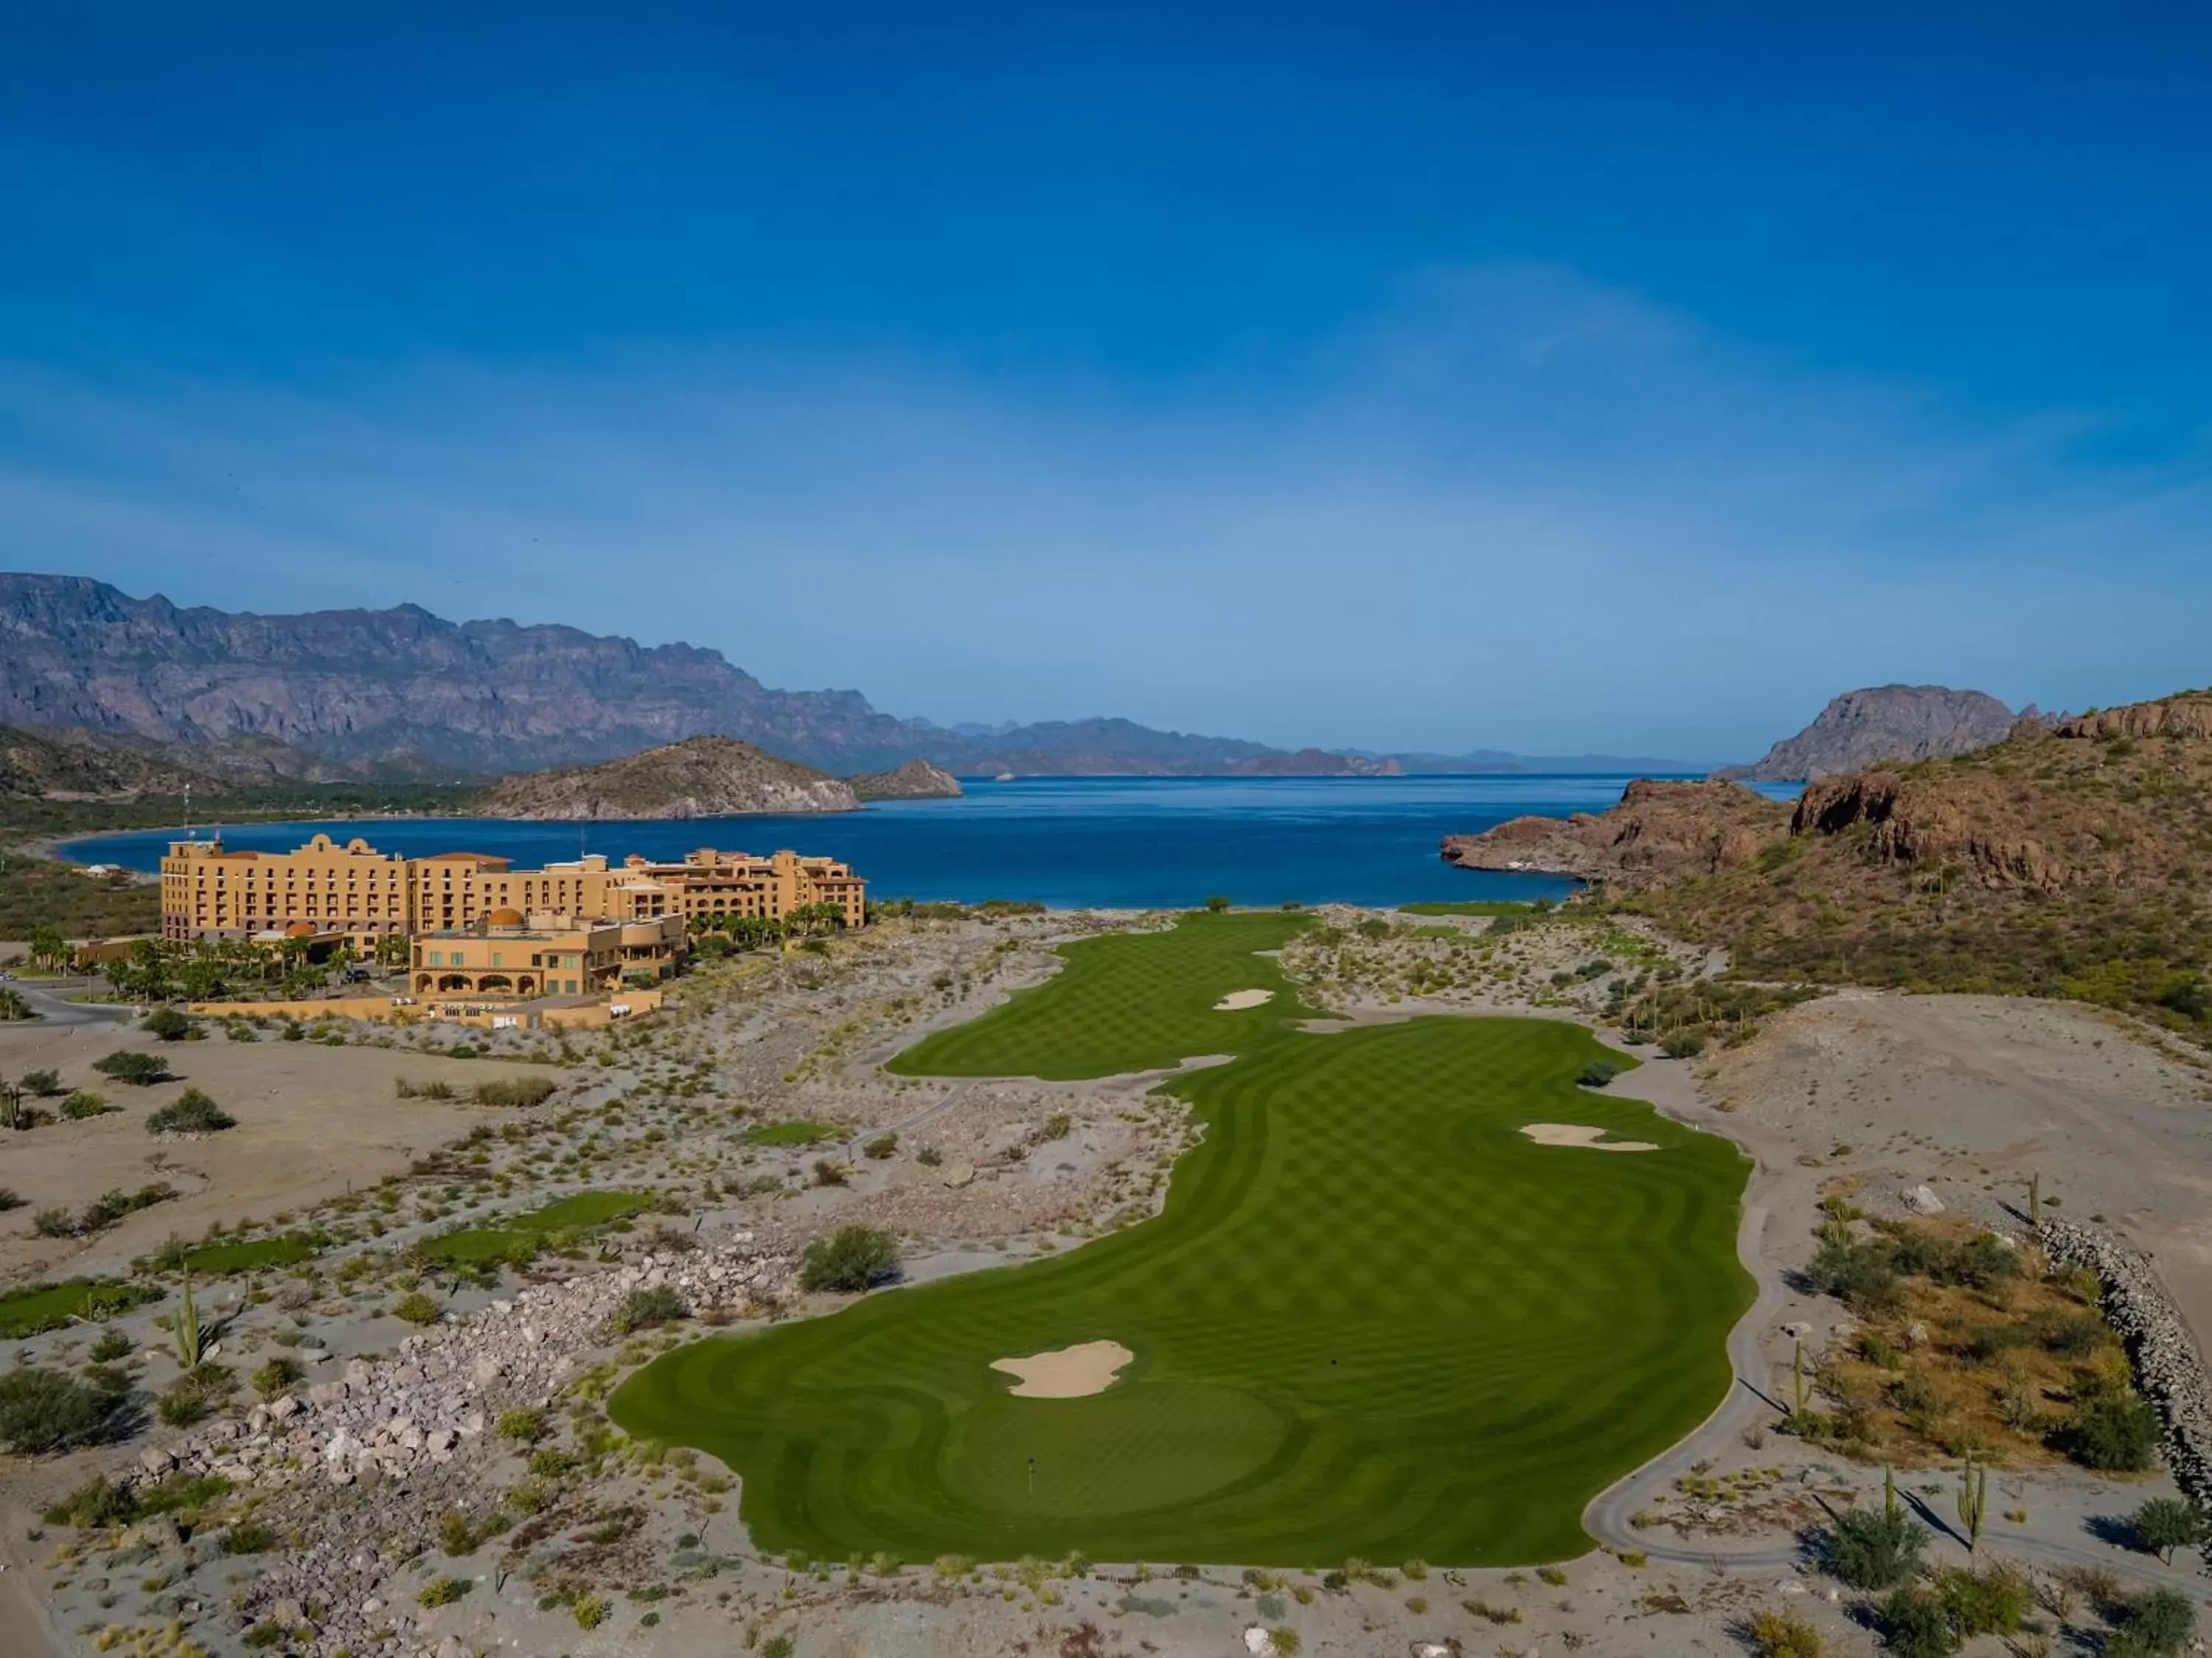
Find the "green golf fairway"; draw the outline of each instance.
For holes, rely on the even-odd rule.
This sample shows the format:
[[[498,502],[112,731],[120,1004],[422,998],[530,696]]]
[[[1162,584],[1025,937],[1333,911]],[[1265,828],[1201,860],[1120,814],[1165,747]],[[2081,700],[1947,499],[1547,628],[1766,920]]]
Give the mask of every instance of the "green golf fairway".
[[[743,1475],[742,1514],[759,1548],[836,1557],[886,1549],[912,1561],[953,1551],[992,1560],[1078,1550],[1100,1559],[1312,1566],[1356,1556],[1473,1565],[1535,1563],[1583,1551],[1579,1512],[1594,1492],[1694,1427],[1729,1386],[1724,1336],[1753,1294],[1733,1245],[1747,1164],[1732,1146],[1572,1081],[1603,1049],[1580,1027],[1539,1020],[1432,1018],[1322,1035],[1297,1033],[1288,986],[1254,951],[1282,943],[1297,917],[1191,917],[1169,935],[1109,937],[1068,947],[1066,972],[972,1024],[927,1039],[907,1064],[1065,1076],[1161,1065],[1188,1053],[1237,1051],[1237,1061],[1173,1080],[1204,1124],[1204,1140],[1177,1163],[1163,1216],[1055,1258],[867,1297],[830,1317],[695,1343],[658,1359],[616,1392],[611,1413],[633,1436],[700,1447]],[[1017,1398],[993,1360],[1114,1340],[1135,1355],[1105,1392],[1074,1399]],[[1535,1144],[1518,1131],[1528,1122],[1588,1124],[1662,1149],[1633,1155]],[[1275,1002],[1247,1013],[1211,1011],[1226,990],[1275,988]],[[1151,1032],[1127,1018],[1129,998],[1146,1009]]]

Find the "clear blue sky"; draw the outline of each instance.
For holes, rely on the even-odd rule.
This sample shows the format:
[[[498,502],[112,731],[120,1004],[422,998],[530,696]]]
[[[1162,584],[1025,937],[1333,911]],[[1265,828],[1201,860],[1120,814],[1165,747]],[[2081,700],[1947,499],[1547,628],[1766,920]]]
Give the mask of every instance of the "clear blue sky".
[[[2212,22],[2200,8],[1624,6],[694,7],[626,4],[19,7],[0,66],[0,566],[96,574],[135,592],[260,611],[400,601],[713,645],[775,685],[857,686],[893,712],[993,721],[1110,714],[1291,744],[1749,754],[1847,686],[1905,678],[2079,707],[2212,681]]]

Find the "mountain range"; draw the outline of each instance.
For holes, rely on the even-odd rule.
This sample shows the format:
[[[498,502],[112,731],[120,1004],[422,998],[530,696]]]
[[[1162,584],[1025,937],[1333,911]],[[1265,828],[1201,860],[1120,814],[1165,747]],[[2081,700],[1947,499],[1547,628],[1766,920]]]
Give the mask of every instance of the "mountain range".
[[[1504,754],[1393,756],[1307,749],[1291,753],[1253,741],[1153,729],[1115,717],[1010,726],[945,726],[880,712],[857,690],[787,691],[769,687],[714,651],[680,643],[652,646],[562,625],[443,619],[416,606],[265,616],[131,596],[92,577],[0,572],[0,726],[77,728],[115,739],[188,744],[252,768],[385,777],[483,776],[605,761],[698,735],[724,735],[836,775],[888,771],[916,758],[963,775],[1361,775],[1435,772],[1701,769],[1652,759],[1528,759]]]

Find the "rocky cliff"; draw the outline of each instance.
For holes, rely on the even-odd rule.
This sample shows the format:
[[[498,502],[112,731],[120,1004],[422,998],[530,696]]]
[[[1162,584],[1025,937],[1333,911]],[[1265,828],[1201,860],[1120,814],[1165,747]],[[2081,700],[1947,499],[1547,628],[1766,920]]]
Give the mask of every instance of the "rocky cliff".
[[[467,803],[466,811],[486,817],[561,820],[702,818],[763,813],[828,813],[858,809],[860,802],[850,783],[731,739],[704,735],[596,765],[544,771],[506,778]]]
[[[2010,733],[2017,717],[2004,704],[1980,692],[1893,685],[1850,691],[1832,699],[1810,725],[1796,735],[1776,743],[1763,759],[1753,765],[1724,768],[1713,775],[1723,780],[1802,782],[1874,766],[1955,757],[2002,741]]]
[[[859,775],[849,779],[854,792],[861,801],[908,798],[951,798],[961,796],[964,792],[957,777],[926,760],[914,759],[889,771]]]
[[[1514,819],[1483,834],[1445,838],[1442,853],[1446,861],[1468,869],[1565,875],[1630,890],[1717,873],[1745,863],[1784,831],[1791,809],[1735,783],[1637,780],[1629,784],[1620,804],[1601,814],[1577,814],[1564,820],[1533,816]]]
[[[2212,1045],[2212,937],[2205,884],[2212,844],[2212,692],[2192,692],[2065,719],[2052,727],[2023,718],[2004,741],[1960,757],[1820,778],[1791,807],[1767,802],[1735,784],[1637,785],[1607,814],[1565,820],[1524,820],[1446,844],[1446,856],[1473,867],[1549,869],[1599,881],[1611,900],[1653,917],[1678,936],[1730,948],[1738,971],[1754,977],[2067,996],[2138,1010]]]

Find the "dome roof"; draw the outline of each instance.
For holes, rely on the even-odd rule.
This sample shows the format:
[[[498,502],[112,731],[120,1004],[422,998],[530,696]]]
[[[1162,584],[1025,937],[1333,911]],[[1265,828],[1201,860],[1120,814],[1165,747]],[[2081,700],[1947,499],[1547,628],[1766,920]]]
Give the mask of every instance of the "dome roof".
[[[489,926],[502,928],[519,928],[525,924],[525,917],[520,911],[510,907],[501,907],[491,911],[487,919]]]
[[[294,938],[312,938],[317,936],[318,929],[312,923],[301,919],[288,924],[284,930],[284,936]]]

